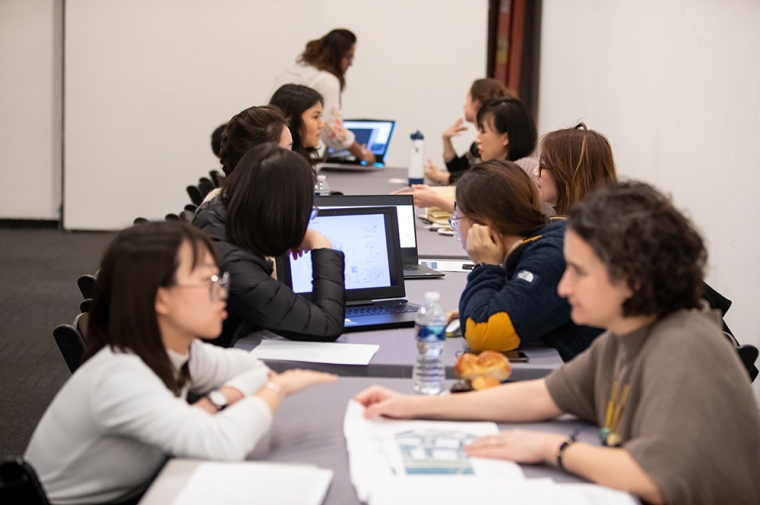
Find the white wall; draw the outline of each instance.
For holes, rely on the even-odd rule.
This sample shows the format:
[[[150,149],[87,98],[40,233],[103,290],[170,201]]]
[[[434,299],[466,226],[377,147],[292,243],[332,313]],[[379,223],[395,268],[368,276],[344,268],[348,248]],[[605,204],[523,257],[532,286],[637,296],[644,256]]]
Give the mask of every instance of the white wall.
[[[389,165],[406,165],[410,147],[409,134],[418,128],[429,137],[428,153],[439,160],[442,152],[440,132],[460,115],[466,91],[473,80],[485,75],[488,0],[383,0],[294,0],[286,2],[235,0],[216,1],[210,0],[67,0],[66,5],[66,88],[64,228],[71,229],[115,229],[130,224],[135,217],[162,218],[167,212],[177,212],[189,201],[184,187],[219,165],[210,150],[209,138],[213,129],[247,106],[267,103],[276,74],[293,62],[307,42],[337,27],[348,27],[358,35],[355,65],[348,71],[343,116],[397,119],[397,127],[388,156]]]
[[[0,218],[58,219],[61,199],[61,112],[62,0],[2,0],[0,4]]]
[[[753,0],[695,1],[655,0],[628,2],[620,0],[543,0],[539,129],[543,133],[584,120],[588,126],[605,134],[611,142],[620,175],[647,181],[672,194],[677,206],[687,211],[706,237],[710,254],[708,282],[734,302],[726,321],[741,342],[760,345],[760,226],[757,221],[760,216],[760,2]]]

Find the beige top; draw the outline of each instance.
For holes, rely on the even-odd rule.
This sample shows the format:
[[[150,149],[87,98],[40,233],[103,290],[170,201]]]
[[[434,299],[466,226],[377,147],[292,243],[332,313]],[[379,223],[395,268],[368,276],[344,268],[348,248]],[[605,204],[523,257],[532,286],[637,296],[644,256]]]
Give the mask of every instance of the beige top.
[[[551,396],[560,409],[603,426],[614,377],[628,377],[620,382],[630,384],[630,393],[621,417],[618,430],[623,446],[657,485],[669,505],[688,504],[760,504],[760,418],[747,373],[731,345],[721,333],[720,317],[717,311],[683,311],[667,316],[654,324],[622,336],[607,332],[601,336],[583,353],[551,374],[546,381]]]

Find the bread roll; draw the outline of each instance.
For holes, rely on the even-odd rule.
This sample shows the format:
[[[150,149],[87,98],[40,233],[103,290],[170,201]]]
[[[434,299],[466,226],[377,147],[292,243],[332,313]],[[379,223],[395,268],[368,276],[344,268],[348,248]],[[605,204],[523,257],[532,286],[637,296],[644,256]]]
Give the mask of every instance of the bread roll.
[[[473,387],[476,389],[474,380],[479,377],[492,378],[497,381],[493,386],[507,379],[511,374],[511,366],[508,360],[503,354],[492,351],[484,351],[478,356],[470,353],[466,353],[459,357],[455,366],[455,372],[461,378],[473,381]]]

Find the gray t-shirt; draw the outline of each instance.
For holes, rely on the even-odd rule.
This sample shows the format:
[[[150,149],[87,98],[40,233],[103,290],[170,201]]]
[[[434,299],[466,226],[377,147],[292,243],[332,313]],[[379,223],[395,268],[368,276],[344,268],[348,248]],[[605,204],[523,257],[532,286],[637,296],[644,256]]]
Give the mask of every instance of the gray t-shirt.
[[[760,504],[760,418],[747,373],[733,348],[721,332],[720,317],[717,311],[683,311],[668,316],[648,326],[622,336],[607,332],[595,340],[590,348],[551,374],[546,381],[551,396],[560,409],[603,426],[613,382],[626,365],[630,393],[620,419],[618,430],[623,446],[657,485],[669,505],[688,504]],[[618,374],[615,370],[619,352]]]

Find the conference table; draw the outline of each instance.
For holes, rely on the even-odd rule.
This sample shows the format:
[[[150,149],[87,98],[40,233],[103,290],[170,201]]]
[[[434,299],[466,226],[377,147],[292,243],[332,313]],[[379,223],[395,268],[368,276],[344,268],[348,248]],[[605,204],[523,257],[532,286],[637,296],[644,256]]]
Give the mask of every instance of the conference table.
[[[343,334],[337,341],[342,343],[373,344],[380,346],[368,365],[343,365],[289,361],[265,360],[268,366],[278,372],[294,368],[310,369],[334,373],[343,376],[355,376],[401,378],[411,378],[416,354],[416,344],[413,328],[402,328]],[[323,171],[332,190],[350,194],[387,194],[407,186],[406,169],[394,168],[385,168],[372,171]],[[406,298],[412,303],[423,304],[426,291],[437,291],[441,296],[440,302],[445,311],[457,309],[460,296],[466,284],[467,272],[446,272],[443,278],[405,280]],[[418,219],[416,223],[418,251],[420,258],[435,258],[465,261],[468,257],[456,238],[442,235],[424,228],[425,223]],[[512,381],[536,379],[546,376],[563,363],[556,349],[539,345],[522,349],[528,358],[528,363],[513,363]],[[466,349],[466,340],[460,337],[447,339],[443,357],[447,378],[455,379],[454,368],[457,359]],[[234,347],[251,351],[265,339],[282,339],[271,332],[262,331],[239,339]]]
[[[342,377],[333,383],[315,386],[284,400],[275,413],[271,429],[246,459],[270,462],[311,464],[334,471],[331,484],[324,501],[324,505],[356,505],[360,503],[350,479],[349,462],[343,430],[344,415],[348,401],[358,393],[371,385],[378,384],[403,393],[411,393],[411,381],[402,379]],[[172,503],[201,461],[191,460],[168,462],[141,501],[140,505],[154,505]],[[578,439],[599,446],[596,427],[567,415],[554,421],[539,423],[521,423],[499,424],[500,429],[518,428],[569,434],[581,429]],[[547,465],[521,465],[526,478],[550,478],[556,482],[568,483],[585,481]]]

